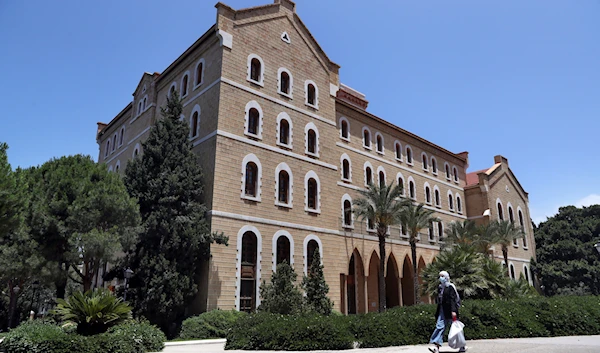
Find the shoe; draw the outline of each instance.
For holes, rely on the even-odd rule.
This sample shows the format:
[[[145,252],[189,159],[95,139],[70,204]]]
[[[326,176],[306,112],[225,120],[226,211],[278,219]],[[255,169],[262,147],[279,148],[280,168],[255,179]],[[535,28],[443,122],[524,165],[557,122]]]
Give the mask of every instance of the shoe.
[[[428,348],[430,352],[435,353],[439,353],[439,348],[437,345],[433,347],[430,347]]]
[[[465,347],[461,347],[458,352],[461,353],[463,353],[467,351],[467,348]]]

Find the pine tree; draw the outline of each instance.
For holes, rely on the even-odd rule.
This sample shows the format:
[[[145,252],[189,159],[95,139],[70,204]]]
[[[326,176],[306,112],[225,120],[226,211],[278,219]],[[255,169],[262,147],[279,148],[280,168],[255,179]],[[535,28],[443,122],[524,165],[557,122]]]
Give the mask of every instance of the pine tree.
[[[270,284],[263,281],[260,287],[260,295],[262,300],[258,310],[285,315],[299,313],[302,309],[302,302],[303,300],[301,292],[295,284],[297,275],[292,267],[285,261],[277,265],[276,270],[272,275]]]
[[[182,113],[182,103],[176,91],[161,110],[162,117],[151,130],[149,138],[143,143],[143,154],[128,164],[125,181],[131,195],[139,200],[140,212],[142,219],[142,233],[133,251],[129,254],[126,265],[134,271],[134,275],[130,282],[130,292],[135,311],[160,327],[169,337],[173,337],[185,316],[186,310],[197,294],[202,264],[209,260],[210,244],[214,242],[226,244],[228,239],[219,234],[211,234],[209,225],[205,218],[206,207],[202,202],[203,182],[201,169],[188,138],[190,128],[179,119]]]
[[[320,257],[319,249],[316,248],[310,268],[309,267],[308,275],[304,277],[302,285],[306,295],[305,298],[305,305],[307,310],[313,311],[325,315],[329,315],[332,313],[333,303],[327,295],[329,291],[329,287],[326,282],[324,277],[323,268]]]

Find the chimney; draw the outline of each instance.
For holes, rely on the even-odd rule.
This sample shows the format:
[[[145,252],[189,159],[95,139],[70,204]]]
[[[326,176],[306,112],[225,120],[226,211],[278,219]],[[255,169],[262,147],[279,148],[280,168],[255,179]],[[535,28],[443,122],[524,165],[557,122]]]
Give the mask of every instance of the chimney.
[[[508,167],[508,160],[504,157],[501,155],[497,155],[495,156],[494,157],[494,163],[496,164],[503,163],[501,164],[506,164]]]

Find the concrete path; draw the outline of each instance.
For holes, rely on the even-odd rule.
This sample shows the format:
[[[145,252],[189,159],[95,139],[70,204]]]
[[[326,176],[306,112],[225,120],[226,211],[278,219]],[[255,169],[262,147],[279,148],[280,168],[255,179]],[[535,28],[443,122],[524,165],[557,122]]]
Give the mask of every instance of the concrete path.
[[[571,353],[600,353],[600,336],[572,336],[568,337],[538,338],[503,339],[467,341],[468,353],[562,353],[566,352]],[[224,351],[224,340],[208,340],[203,343],[189,343],[185,344],[179,343],[171,343],[164,349],[163,353],[207,353],[211,352],[218,353],[277,353],[274,351]],[[317,351],[323,353],[327,352],[360,353],[429,353],[428,347],[431,345],[418,345],[416,346],[407,346],[361,349],[338,351]],[[445,346],[441,348],[441,353],[453,353],[458,351]]]

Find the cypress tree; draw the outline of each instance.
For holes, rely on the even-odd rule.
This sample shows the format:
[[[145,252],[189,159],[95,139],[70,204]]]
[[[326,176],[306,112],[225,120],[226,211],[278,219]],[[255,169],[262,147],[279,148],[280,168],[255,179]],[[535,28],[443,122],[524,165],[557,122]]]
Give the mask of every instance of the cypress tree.
[[[262,311],[287,315],[288,314],[294,314],[300,312],[302,308],[302,295],[296,284],[297,275],[292,267],[285,261],[277,265],[276,270],[272,275],[270,284],[263,281],[260,288],[260,295],[262,299],[261,304],[258,309]]]
[[[210,244],[214,242],[227,244],[227,239],[220,234],[211,234],[209,225],[205,217],[206,208],[202,201],[203,184],[201,168],[188,138],[190,128],[179,118],[182,114],[182,102],[175,91],[161,112],[163,116],[151,130],[149,138],[142,144],[143,154],[128,164],[125,182],[131,195],[139,200],[140,212],[142,219],[142,233],[137,244],[126,260],[134,273],[130,283],[132,300],[136,313],[145,317],[158,326],[171,338],[175,335],[178,327],[186,316],[186,309],[197,295],[202,263],[208,260],[210,252]]]
[[[314,311],[324,315],[330,315],[332,311],[333,305],[331,299],[327,296],[329,289],[324,277],[323,268],[320,257],[319,249],[316,248],[310,268],[309,268],[307,276],[304,277],[302,285],[306,295],[305,298],[305,302],[307,310]]]

